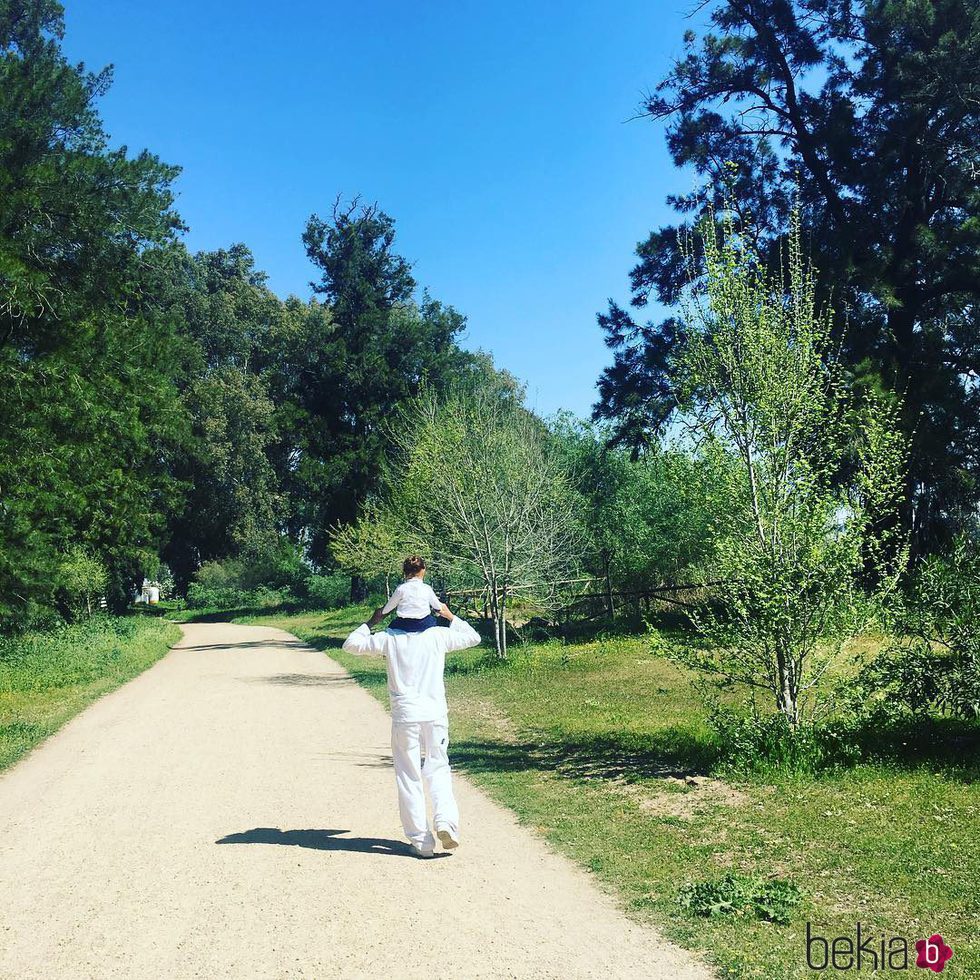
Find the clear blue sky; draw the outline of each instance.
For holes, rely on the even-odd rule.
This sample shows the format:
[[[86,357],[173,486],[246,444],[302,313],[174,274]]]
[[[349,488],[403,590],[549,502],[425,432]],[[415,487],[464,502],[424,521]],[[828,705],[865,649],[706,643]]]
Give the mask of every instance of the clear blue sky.
[[[664,195],[690,189],[692,178],[674,169],[665,150],[662,127],[644,119],[629,122],[643,93],[654,86],[679,52],[692,1],[600,3],[596,0],[561,2],[371,2],[279,2],[66,0],[66,54],[94,68],[115,64],[115,83],[101,106],[113,143],[148,149],[184,169],[176,187],[192,250],[247,243],[278,293],[308,296],[312,272],[299,238],[310,212],[328,212],[337,193],[375,201],[396,219],[399,251],[413,261],[418,282],[469,317],[464,347],[490,350],[498,363],[528,382],[530,404],[545,414],[563,407],[586,415],[594,399],[596,379],[609,358],[594,317],[610,297],[626,300],[635,243],[670,218]]]

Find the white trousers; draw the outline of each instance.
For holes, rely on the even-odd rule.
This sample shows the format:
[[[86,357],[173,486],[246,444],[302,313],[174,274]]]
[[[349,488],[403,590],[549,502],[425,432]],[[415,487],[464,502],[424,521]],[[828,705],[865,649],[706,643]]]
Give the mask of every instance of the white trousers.
[[[425,793],[427,787],[432,804],[433,818],[436,828],[446,823],[458,832],[459,814],[452,788],[451,773],[448,757],[448,726],[442,722],[393,723],[391,742],[401,820],[406,837],[413,843],[423,847],[433,847],[434,839],[427,821]]]

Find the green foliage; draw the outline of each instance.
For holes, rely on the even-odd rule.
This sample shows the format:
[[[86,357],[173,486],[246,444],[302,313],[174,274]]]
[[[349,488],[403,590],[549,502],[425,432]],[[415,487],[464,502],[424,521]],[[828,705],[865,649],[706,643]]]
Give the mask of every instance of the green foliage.
[[[182,353],[173,325],[159,317],[159,290],[179,221],[173,210],[170,184],[178,172],[146,152],[130,157],[125,150],[110,150],[94,102],[108,88],[110,72],[91,74],[65,60],[59,44],[63,30],[62,7],[46,0],[20,0],[0,6],[0,300],[0,375],[5,396],[0,401],[0,598],[0,626],[8,629],[28,623],[38,610],[53,603],[60,582],[59,559],[75,544],[107,569],[106,596],[114,607],[125,605],[140,565],[160,542],[162,501],[174,491],[166,466],[168,450],[182,427],[173,376]]]
[[[609,446],[606,432],[568,415],[557,418],[552,427],[559,452],[564,456],[582,500],[578,511],[581,527],[583,564],[595,577],[607,576],[616,591],[637,591],[702,575],[710,561],[711,540],[710,531],[721,515],[715,512],[725,500],[718,492],[720,475],[712,471],[712,461],[676,447],[647,452],[635,458],[624,450]]]
[[[693,223],[706,214],[714,218],[726,212],[724,162],[733,162],[738,224],[771,269],[778,268],[796,196],[807,218],[808,248],[823,274],[823,296],[833,292],[843,359],[856,387],[902,393],[903,409],[895,420],[910,446],[910,477],[902,514],[918,552],[934,547],[964,522],[974,521],[978,496],[977,389],[970,379],[980,356],[980,332],[974,310],[980,293],[980,194],[976,178],[980,140],[980,10],[974,0],[872,3],[814,3],[807,0],[721,0],[708,6],[703,28],[686,33],[682,52],[641,107],[652,120],[667,124],[667,144],[676,164],[702,176],[713,188],[669,198],[682,223],[655,231],[637,246],[637,264],[631,272],[634,312],[614,304],[599,319],[616,359],[600,378],[596,417],[613,420],[619,442],[641,450],[671,418],[676,401],[675,355],[687,340],[683,327],[673,315],[660,324],[635,320],[651,299],[673,308],[686,285],[688,270],[682,242]]]
[[[879,656],[863,668],[849,687],[849,709],[857,716],[880,722],[895,722],[907,717],[936,713],[964,719],[980,719],[980,636],[976,627],[980,617],[980,551],[974,539],[959,538],[948,555],[936,555],[927,559],[913,576],[896,622],[897,637]]]
[[[845,641],[866,623],[868,608],[861,585],[871,566],[882,590],[893,586],[898,566],[886,564],[900,547],[889,543],[879,518],[895,506],[901,486],[902,445],[887,406],[854,403],[829,349],[829,316],[817,309],[814,273],[804,264],[797,222],[790,237],[786,281],[769,276],[752,248],[728,218],[718,241],[713,228],[704,229],[705,280],[685,297],[685,319],[689,340],[678,370],[682,380],[684,422],[703,455],[723,478],[713,536],[715,577],[723,582],[693,618],[708,642],[704,649],[680,648],[683,661],[712,677],[766,693],[792,727],[803,721],[804,695],[816,687]],[[850,479],[842,485],[840,475],[850,469]]]
[[[164,556],[174,571],[178,589],[185,589],[198,563],[275,545],[287,508],[279,434],[281,408],[276,399],[283,353],[306,310],[288,308],[266,287],[264,275],[255,269],[252,255],[244,245],[235,245],[231,249],[188,256],[178,269],[171,315],[181,323],[190,344],[180,400],[190,428],[172,453],[171,470],[183,488],[183,502],[172,501]]]
[[[296,546],[284,539],[265,551],[246,554],[238,558],[206,562],[201,565],[187,591],[188,606],[193,609],[250,609],[304,606],[321,609],[338,609],[350,600],[351,577],[338,573],[323,575],[313,574]]]
[[[294,342],[284,396],[289,403],[289,452],[298,462],[289,477],[298,525],[311,529],[310,556],[318,562],[327,558],[327,541],[331,528],[354,521],[360,505],[379,487],[384,462],[392,447],[385,427],[398,409],[420,393],[423,383],[439,392],[467,360],[454,343],[466,320],[457,312],[424,295],[418,303],[413,298],[417,287],[408,262],[394,251],[394,220],[373,206],[363,207],[356,200],[347,208],[335,204],[330,220],[311,215],[303,236],[308,255],[322,275],[315,288],[329,303],[330,317],[311,317]]]
[[[270,608],[296,603],[299,595],[304,592],[309,573],[307,568],[296,559],[295,551],[287,545],[277,552],[261,556],[253,556],[251,562],[245,558],[206,562],[198,570],[187,592],[188,607],[195,609],[207,608],[216,609]]]
[[[754,706],[750,712],[724,707],[714,700],[709,711],[708,722],[714,734],[719,750],[719,769],[730,774],[771,775],[775,773],[811,774],[825,769],[855,763],[861,754],[853,724],[837,725],[827,723],[791,726],[783,714],[776,712],[763,713]]]
[[[335,529],[330,542],[331,554],[340,567],[352,574],[370,579],[384,577],[389,584],[392,580],[397,581],[401,572],[401,565],[410,547],[406,542],[406,534],[394,510],[374,500],[368,503],[355,523],[340,526]]]
[[[326,610],[334,610],[342,608],[348,604],[350,599],[351,585],[350,576],[336,573],[329,575],[312,575],[306,580],[305,587],[306,604],[312,608]]]
[[[708,917],[751,914],[760,919],[779,924],[789,924],[792,914],[801,901],[801,891],[795,884],[782,879],[751,877],[730,872],[716,880],[693,883],[683,886],[678,895],[678,903],[693,914]]]
[[[103,564],[97,559],[87,554],[83,548],[74,545],[59,563],[59,590],[64,606],[74,620],[86,615],[91,616],[99,607],[100,599],[104,596],[108,582],[108,574]]]
[[[542,422],[495,386],[484,388],[462,388],[442,399],[428,392],[407,406],[390,433],[400,454],[387,476],[383,499],[367,513],[357,531],[336,533],[337,555],[351,572],[363,574],[390,570],[377,564],[391,561],[397,554],[418,553],[430,559],[440,580],[455,588],[484,589],[494,626],[498,655],[507,655],[506,609],[515,598],[546,605],[556,594],[556,582],[567,576],[578,557],[578,530],[575,519],[576,498],[572,481]],[[372,558],[371,541],[381,543],[376,558]]]
[[[243,608],[248,606],[247,596],[241,585],[243,566],[238,560],[204,562],[195,574],[195,581],[190,584],[187,591],[187,600],[189,608]]]
[[[131,643],[148,633],[161,632],[161,626],[148,625],[148,621],[136,616],[122,617],[95,615],[81,623],[63,626],[47,631],[26,633],[0,640],[0,693],[15,691],[43,691],[89,683],[112,672],[116,665],[129,656]]]

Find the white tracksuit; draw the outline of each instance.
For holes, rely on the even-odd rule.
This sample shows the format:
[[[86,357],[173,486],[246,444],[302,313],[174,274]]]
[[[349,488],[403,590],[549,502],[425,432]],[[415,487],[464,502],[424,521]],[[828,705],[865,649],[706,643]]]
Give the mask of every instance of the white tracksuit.
[[[355,654],[383,654],[386,658],[392,721],[391,740],[400,814],[405,834],[411,842],[423,848],[431,848],[435,840],[427,822],[424,787],[429,789],[435,826],[447,824],[458,834],[459,814],[453,794],[448,756],[448,716],[443,675],[446,654],[480,644],[479,634],[457,615],[448,627],[434,627],[418,633],[372,633],[365,623],[347,637],[343,645],[344,651]]]

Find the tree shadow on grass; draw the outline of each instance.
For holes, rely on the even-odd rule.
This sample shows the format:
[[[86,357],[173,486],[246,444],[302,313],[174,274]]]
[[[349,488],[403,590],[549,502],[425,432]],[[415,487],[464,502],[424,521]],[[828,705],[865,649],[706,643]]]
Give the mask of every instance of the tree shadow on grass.
[[[455,741],[450,748],[453,764],[470,773],[519,772],[533,771],[550,773],[572,779],[633,781],[640,779],[682,778],[706,773],[717,759],[717,749],[684,730],[676,728],[641,737],[610,733],[574,739],[549,739],[543,736],[530,738],[518,743],[478,740]]]
[[[243,832],[228,835],[217,840],[216,844],[268,844],[296,846],[320,850],[341,851],[407,857],[418,859],[407,843],[387,839],[338,836],[350,833],[346,830],[318,829],[281,830],[277,828],[259,827]],[[441,852],[433,857],[449,857],[447,853]]]
[[[870,725],[856,734],[863,762],[879,763],[910,770],[922,769],[932,772],[941,772],[951,777],[968,782],[980,781],[980,725],[975,721],[923,716],[883,725]]]
[[[317,633],[308,636],[305,643],[319,650],[342,649],[344,641],[344,638]]]

